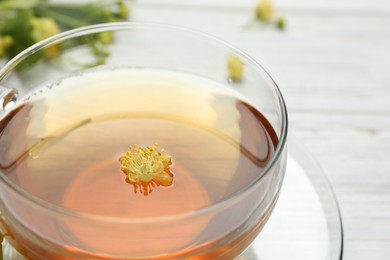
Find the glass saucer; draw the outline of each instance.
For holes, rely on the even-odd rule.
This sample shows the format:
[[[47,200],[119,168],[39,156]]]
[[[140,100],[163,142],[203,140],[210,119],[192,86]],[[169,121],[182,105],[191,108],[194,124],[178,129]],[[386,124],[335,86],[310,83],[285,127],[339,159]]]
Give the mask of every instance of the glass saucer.
[[[319,167],[298,144],[291,142],[287,145],[289,153],[288,157],[286,174],[279,200],[269,220],[260,234],[252,244],[238,260],[266,260],[270,259],[275,260],[283,259],[316,260],[334,260],[342,259],[343,245],[343,233],[341,217],[338,205],[335,196],[329,183]]]

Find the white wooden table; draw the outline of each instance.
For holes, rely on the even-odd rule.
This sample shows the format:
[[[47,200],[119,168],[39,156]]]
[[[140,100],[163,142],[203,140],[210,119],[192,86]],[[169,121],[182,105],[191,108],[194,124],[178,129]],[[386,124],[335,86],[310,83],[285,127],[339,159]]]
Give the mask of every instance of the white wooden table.
[[[132,20],[169,23],[189,27],[213,34],[229,42],[243,50],[262,63],[275,79],[284,94],[288,106],[290,119],[290,137],[303,144],[320,164],[332,184],[340,204],[345,230],[345,246],[344,259],[350,260],[369,259],[390,260],[390,2],[385,0],[362,1],[342,0],[277,0],[273,1],[287,21],[287,29],[282,32],[275,29],[259,26],[245,27],[253,18],[253,8],[255,0],[139,0],[133,4]]]

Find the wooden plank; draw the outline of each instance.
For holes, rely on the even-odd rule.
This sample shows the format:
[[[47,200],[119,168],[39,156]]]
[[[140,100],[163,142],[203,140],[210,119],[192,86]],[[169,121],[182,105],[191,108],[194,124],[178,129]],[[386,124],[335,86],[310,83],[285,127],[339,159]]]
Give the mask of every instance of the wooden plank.
[[[262,26],[253,22],[252,9],[226,10],[219,11],[206,9],[201,12],[197,9],[187,8],[179,12],[175,9],[158,7],[141,4],[134,6],[133,21],[146,21],[159,22],[183,26],[207,32],[224,39],[248,53],[261,63],[271,73],[282,89],[289,88],[295,88],[300,90],[315,89],[346,89],[387,88],[390,84],[390,73],[387,73],[388,63],[390,59],[390,27],[383,25],[390,24],[390,16],[382,17],[333,15],[320,15],[307,13],[303,15],[286,13],[287,27],[286,32],[281,32],[275,29]]]
[[[336,11],[340,12],[353,12],[376,13],[374,14],[382,13],[386,13],[390,11],[390,6],[388,1],[384,0],[362,1],[340,0],[330,0],[326,1],[318,0],[273,0],[272,3],[279,8],[283,10],[311,11],[316,11],[321,10],[321,12],[328,11],[332,12]],[[215,0],[211,1],[207,0],[189,0],[185,1],[179,0],[142,0],[143,4],[150,6],[155,6],[171,8],[195,8],[199,7],[204,8],[211,9],[215,8],[220,10],[227,8],[250,8],[256,5],[257,0]]]
[[[324,170],[332,183],[339,200],[344,219],[345,233],[345,259],[388,259],[390,252],[390,164],[388,159],[390,148],[390,75],[390,27],[385,25],[390,24],[390,2],[380,0],[374,1],[360,1],[280,0],[275,2],[287,20],[287,29],[283,32],[253,23],[253,5],[257,2],[248,0],[238,1],[231,0],[215,1],[201,0],[197,1],[147,0],[134,6],[134,20],[161,22],[184,26],[208,32],[232,43],[248,53],[263,64],[276,80],[285,96],[290,115],[290,136],[305,145]]]

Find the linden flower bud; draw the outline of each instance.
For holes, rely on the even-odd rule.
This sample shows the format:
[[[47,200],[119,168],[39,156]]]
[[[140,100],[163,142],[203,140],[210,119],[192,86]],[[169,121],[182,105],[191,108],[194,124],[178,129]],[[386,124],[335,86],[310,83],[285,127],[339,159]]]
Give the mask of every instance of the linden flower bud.
[[[276,22],[276,25],[278,29],[283,30],[285,27],[285,20],[282,18],[278,18]]]
[[[126,181],[134,185],[134,192],[137,193],[138,187],[145,196],[152,192],[153,187],[162,185],[163,186],[170,186],[173,182],[173,175],[168,168],[171,164],[171,156],[167,154],[163,148],[160,152],[157,152],[158,143],[153,146],[142,147],[135,144],[133,148],[130,145],[130,150],[119,160],[121,164],[123,173],[127,175]]]
[[[105,31],[107,32],[103,32],[99,33],[98,37],[101,44],[102,43],[104,45],[110,45],[108,44],[112,43],[113,39],[113,32],[111,31]]]
[[[35,17],[31,19],[32,33],[33,38],[37,41],[40,41],[57,34],[60,33],[60,30],[53,18],[47,17],[37,18]]]
[[[38,42],[47,38],[55,35],[61,32],[60,31],[60,30],[54,19],[47,17],[37,18],[35,17],[31,19],[30,23],[32,27],[32,36],[36,42]],[[47,56],[51,57],[56,56],[59,52],[59,46],[57,45],[52,45],[46,49],[46,52]]]
[[[274,8],[270,1],[268,0],[260,0],[260,1],[256,6],[255,10],[256,18],[257,19],[261,21],[270,21],[272,17],[274,14]]]
[[[10,36],[7,35],[5,36],[0,37],[0,58],[4,56],[7,49],[9,47],[13,44],[13,38]]]
[[[126,4],[122,1],[118,2],[117,4],[119,8],[119,17],[122,19],[127,19],[129,17],[130,11]]]
[[[229,79],[233,81],[234,82],[238,82],[242,80],[244,68],[244,62],[242,61],[237,57],[232,54],[229,54],[227,61],[227,65],[228,75]]]

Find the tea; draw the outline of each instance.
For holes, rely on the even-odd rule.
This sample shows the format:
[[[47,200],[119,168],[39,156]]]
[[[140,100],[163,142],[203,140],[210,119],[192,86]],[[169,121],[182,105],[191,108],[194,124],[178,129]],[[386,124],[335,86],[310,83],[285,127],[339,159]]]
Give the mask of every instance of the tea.
[[[0,122],[1,129],[0,144],[0,169],[13,182],[36,198],[64,209],[91,216],[118,219],[138,219],[161,218],[188,214],[207,207],[235,194],[258,177],[273,154],[278,141],[275,133],[270,124],[263,115],[239,94],[216,82],[185,73],[152,69],[116,68],[97,70],[76,74],[45,85],[32,92],[16,109]],[[43,242],[52,247],[60,247],[63,252],[70,252],[81,257],[87,255],[102,259],[109,258],[106,252],[114,252],[120,256],[130,256],[134,258],[173,257],[188,257],[195,255],[200,259],[218,255],[217,241],[199,242],[201,238],[208,237],[214,218],[204,218],[176,231],[173,226],[169,239],[158,230],[131,230],[131,239],[140,238],[140,243],[132,244],[125,238],[120,242],[110,242],[110,238],[115,239],[119,231],[113,229],[102,234],[79,224],[68,223],[63,226],[42,226],[46,233],[56,233],[62,245],[49,241]],[[153,185],[145,194],[127,181],[119,159],[133,146],[150,147],[157,143],[157,151],[165,150],[171,157],[172,185],[161,186]],[[38,251],[40,257],[64,259],[23,240],[23,234],[12,234],[18,247],[25,251]],[[232,249],[246,238],[241,238],[227,243]],[[242,236],[254,235],[249,230]],[[147,237],[154,237],[154,241],[147,242]],[[39,224],[32,222],[25,224],[31,226]],[[253,228],[260,229],[261,222]],[[243,248],[249,243],[240,243]],[[29,252],[32,257],[39,255]]]

